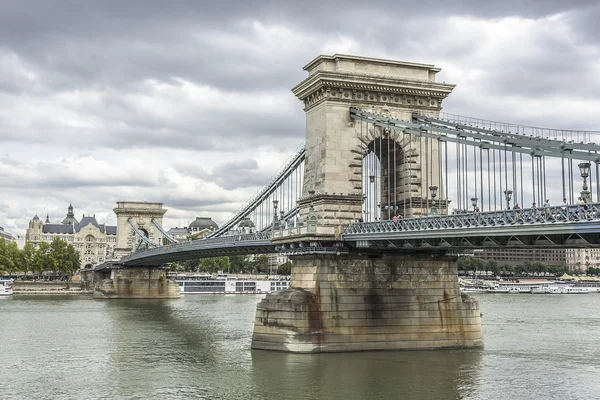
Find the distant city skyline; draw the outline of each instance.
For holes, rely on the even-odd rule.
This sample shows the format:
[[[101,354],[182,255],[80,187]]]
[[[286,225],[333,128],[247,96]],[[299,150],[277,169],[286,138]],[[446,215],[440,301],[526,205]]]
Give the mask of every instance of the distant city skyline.
[[[197,216],[210,217],[219,225],[267,181],[305,137],[304,110],[290,89],[307,76],[302,67],[319,54],[341,53],[433,64],[442,69],[437,80],[458,85],[444,104],[444,111],[481,118],[548,127],[599,130],[600,48],[597,38],[600,5],[594,2],[499,2],[433,2],[420,7],[408,2],[242,2],[222,1],[208,8],[203,1],[177,7],[167,2],[139,1],[68,2],[4,1],[0,21],[0,227],[15,236],[24,236],[29,221],[35,214],[56,223],[71,201],[78,215],[95,215],[100,224],[115,225],[116,219],[112,210],[118,200],[163,202],[166,209],[164,227],[185,226]]]

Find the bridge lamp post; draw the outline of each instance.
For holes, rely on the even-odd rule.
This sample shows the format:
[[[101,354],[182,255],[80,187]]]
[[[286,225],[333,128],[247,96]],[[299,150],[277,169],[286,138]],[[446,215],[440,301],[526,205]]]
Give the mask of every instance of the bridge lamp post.
[[[278,229],[279,227],[279,221],[277,215],[277,210],[279,201],[275,199],[276,200],[273,200],[274,213],[273,216],[273,230]]]
[[[582,198],[587,201],[586,202],[590,200],[590,194],[592,194],[588,191],[587,178],[589,177],[590,169],[590,164],[589,162],[586,162],[578,164],[578,166],[580,170],[580,174],[583,179],[583,191],[581,192]]]
[[[432,209],[431,211],[432,215],[436,215],[437,214],[436,205],[435,199],[436,199],[438,187],[436,186],[430,186],[429,188],[431,197],[432,199]]]
[[[471,202],[473,207],[473,211],[474,213],[477,209],[477,206],[478,198],[476,197],[472,198],[471,197]]]
[[[505,197],[507,204],[507,210],[510,210],[510,203],[513,191],[511,190],[507,190],[505,191],[504,192]]]

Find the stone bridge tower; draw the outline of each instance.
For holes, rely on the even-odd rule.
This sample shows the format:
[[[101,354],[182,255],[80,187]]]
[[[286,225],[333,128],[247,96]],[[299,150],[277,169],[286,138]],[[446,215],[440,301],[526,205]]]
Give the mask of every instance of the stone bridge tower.
[[[176,282],[167,278],[166,269],[159,265],[147,267],[136,267],[128,268],[121,266],[106,265],[101,269],[95,271],[95,277],[94,298],[104,299],[143,298],[180,298],[180,289]],[[167,210],[162,207],[164,203],[136,202],[119,201],[114,211],[117,216],[117,243],[115,247],[115,255],[119,260],[128,255],[140,245],[141,241],[133,226],[153,243],[162,246],[164,237],[157,225],[162,228],[163,217]]]
[[[252,348],[297,352],[330,352],[376,350],[429,349],[460,347],[480,347],[483,343],[478,303],[460,293],[455,258],[436,252],[423,251],[410,253],[393,248],[355,249],[340,247],[339,236],[341,225],[358,221],[362,216],[363,196],[363,156],[385,132],[378,127],[365,131],[360,123],[350,118],[350,106],[410,122],[413,112],[437,116],[443,101],[455,86],[435,82],[435,75],[441,70],[431,65],[340,55],[318,57],[304,67],[310,76],[293,89],[294,94],[304,102],[306,114],[306,153],[303,195],[299,202],[300,212],[307,226],[302,232],[274,233],[273,240],[291,256],[292,264],[291,289],[266,296],[257,307]],[[423,215],[428,200],[424,183],[429,176],[439,176],[438,149],[434,144],[424,154],[411,135],[401,135],[390,138],[403,157],[390,167],[398,178],[394,185],[381,185],[381,200],[395,198],[397,210],[401,207],[406,217]],[[428,155],[434,162],[428,164],[428,177],[421,169],[421,158]],[[386,163],[381,162],[382,176],[391,176]],[[445,197],[444,188],[439,187],[439,198]]]
[[[167,210],[163,208],[163,203],[137,202],[119,201],[113,211],[117,216],[117,243],[115,247],[115,256],[119,259],[131,253],[136,247],[140,243],[140,239],[129,222],[132,223],[152,242],[158,245],[163,245],[163,235],[151,220],[153,219],[162,227],[163,217]]]
[[[411,121],[413,112],[433,116],[438,116],[443,101],[451,92],[455,85],[435,82],[435,76],[441,70],[431,65],[340,55],[328,56],[319,56],[303,68],[309,73],[309,77],[292,89],[293,93],[304,102],[306,115],[306,155],[303,196],[300,202],[301,214],[306,221],[311,203],[318,219],[319,233],[328,234],[332,226],[357,221],[361,217],[363,205],[362,192],[362,159],[366,151],[377,149],[377,141],[389,143],[384,129],[363,126],[360,122],[350,119],[349,108],[353,107],[402,120]],[[421,171],[423,151],[419,149],[419,139],[410,135],[392,134],[392,144],[398,148],[396,165],[391,164],[389,169],[385,159],[381,159],[381,176],[395,176],[397,181],[389,186],[397,192],[392,194],[387,187],[388,179],[381,179],[380,195],[382,204],[388,204],[390,199],[395,199],[395,209],[407,210],[405,217],[424,215],[428,194],[425,185],[425,171]],[[438,177],[440,172],[437,142],[433,142],[428,152],[432,161],[428,172],[430,177]],[[443,198],[445,190],[440,186],[438,198]]]

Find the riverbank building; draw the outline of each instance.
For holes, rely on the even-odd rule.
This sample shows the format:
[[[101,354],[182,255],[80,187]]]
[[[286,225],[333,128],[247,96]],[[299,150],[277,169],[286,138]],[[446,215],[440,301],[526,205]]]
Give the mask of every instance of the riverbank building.
[[[79,222],[75,217],[72,205],[70,203],[66,216],[61,223],[51,223],[48,214],[44,222],[36,215],[30,220],[28,228],[26,232],[26,243],[31,243],[36,249],[41,242],[51,242],[57,237],[73,245],[80,255],[81,269],[89,269],[106,261],[115,261],[114,250],[116,245],[117,233],[117,227],[98,223],[95,216],[83,216]]]
[[[7,244],[11,242],[14,241],[14,238],[9,232],[5,231],[3,227],[1,225],[0,228],[0,238],[3,238]]]

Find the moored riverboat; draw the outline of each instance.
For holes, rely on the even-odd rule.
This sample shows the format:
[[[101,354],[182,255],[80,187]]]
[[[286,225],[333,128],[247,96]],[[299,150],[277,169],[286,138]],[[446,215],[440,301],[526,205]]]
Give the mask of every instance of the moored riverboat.
[[[245,278],[241,279],[231,278],[224,274],[220,274],[215,278],[209,274],[200,274],[198,275],[179,276],[174,278],[180,287],[181,294],[255,294],[270,293],[287,289],[289,288],[290,281],[286,279],[249,279]]]
[[[0,296],[8,296],[13,294],[13,282],[15,282],[11,279],[0,279]]]
[[[475,282],[462,279],[459,282],[461,286],[461,292],[468,293],[483,293],[506,294],[516,294],[531,293],[534,288],[538,288],[543,284],[549,282],[545,280],[542,282],[538,280],[520,282],[506,281],[475,281]]]
[[[532,294],[588,294],[589,292],[587,288],[577,287],[570,285],[561,284],[559,285],[546,285],[536,288],[531,291]]]

